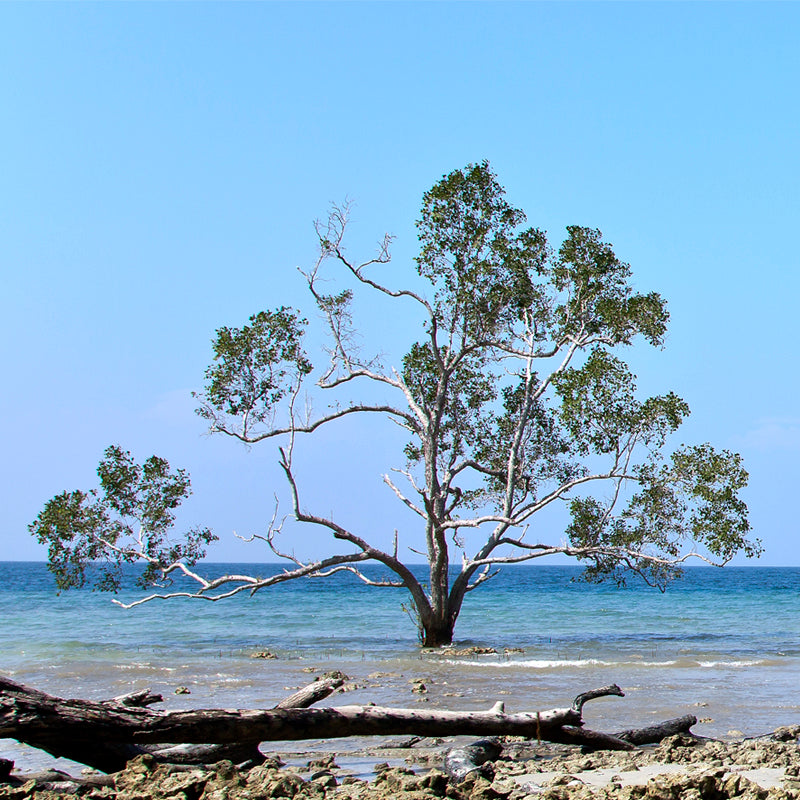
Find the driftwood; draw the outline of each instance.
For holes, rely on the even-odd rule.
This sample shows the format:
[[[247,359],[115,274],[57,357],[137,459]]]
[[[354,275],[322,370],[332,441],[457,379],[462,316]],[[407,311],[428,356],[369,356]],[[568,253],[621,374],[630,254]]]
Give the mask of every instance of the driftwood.
[[[36,791],[46,791],[55,793],[61,796],[80,794],[84,788],[114,787],[114,775],[93,774],[86,776],[76,777],[62,771],[53,769],[48,769],[39,772],[27,773],[20,775],[10,774],[0,778],[0,783],[6,784],[12,787],[21,787],[34,781]],[[26,790],[21,796],[26,796],[30,793]]]
[[[268,741],[412,734],[420,736],[474,735],[485,736],[513,735],[553,742],[582,745],[591,749],[634,749],[632,732],[612,736],[583,729],[582,705],[590,699],[610,695],[625,696],[615,684],[577,696],[572,707],[539,712],[507,714],[502,703],[497,703],[489,711],[469,712],[387,708],[354,705],[335,708],[297,708],[331,692],[344,680],[342,675],[306,688],[271,710],[248,710],[213,709],[180,711],[153,711],[148,706],[158,702],[158,696],[143,691],[102,702],[59,698],[0,677],[0,738],[13,738],[57,756],[66,757],[107,773],[121,769],[129,759],[146,752],[173,763],[210,763],[226,757],[237,763],[264,761],[257,744]]]
[[[58,757],[69,758],[104,772],[114,772],[122,769],[129,760],[143,754],[151,754],[158,762],[192,765],[213,763],[225,759],[238,764],[260,764],[265,758],[258,748],[258,741],[249,736],[238,740],[159,738],[146,742],[136,741],[133,735],[113,735],[119,721],[135,727],[135,720],[164,717],[164,712],[152,712],[146,707],[163,701],[162,697],[147,690],[134,692],[96,703],[83,700],[65,700],[23,685],[0,675],[0,738],[13,738]],[[346,676],[339,673],[315,681],[279,703],[281,709],[304,708],[328,696],[344,683]]]
[[[627,730],[613,734],[615,738],[629,742],[634,745],[655,744],[667,737],[681,733],[690,733],[690,728],[697,723],[697,717],[693,715],[685,715],[685,716],[665,721],[658,724],[638,729]]]
[[[275,709],[307,708],[327,697],[344,684],[348,677],[342,673],[337,671],[314,681],[283,700],[276,705]]]

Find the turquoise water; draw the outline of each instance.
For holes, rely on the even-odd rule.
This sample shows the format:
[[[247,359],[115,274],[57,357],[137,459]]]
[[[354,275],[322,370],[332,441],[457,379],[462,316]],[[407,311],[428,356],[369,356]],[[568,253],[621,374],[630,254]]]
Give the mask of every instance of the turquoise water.
[[[102,698],[145,687],[164,693],[167,707],[268,707],[324,670],[342,669],[358,688],[329,702],[476,709],[504,699],[508,711],[528,711],[566,705],[581,691],[616,681],[627,696],[596,701],[585,708],[587,726],[611,731],[694,712],[702,721],[694,730],[708,736],[725,736],[735,731],[754,735],[800,721],[800,705],[795,698],[800,672],[800,568],[692,568],[663,594],[632,580],[628,589],[574,582],[581,570],[571,566],[526,566],[509,568],[468,597],[456,630],[457,647],[495,647],[497,654],[474,656],[419,651],[415,628],[400,606],[407,599],[400,590],[370,588],[350,575],[294,582],[217,603],[188,600],[157,601],[125,611],[110,602],[110,595],[77,590],[57,596],[44,564],[0,562],[0,670],[14,679],[63,696]],[[0,740],[0,756],[14,758],[20,766],[39,766],[50,761],[7,740]],[[271,573],[277,565],[206,565],[211,574],[225,571]],[[426,682],[427,695],[412,694],[409,687],[417,678]],[[252,659],[253,652],[270,650],[277,659]],[[175,695],[177,686],[188,686],[191,695]],[[126,588],[123,599],[135,599],[139,592]]]

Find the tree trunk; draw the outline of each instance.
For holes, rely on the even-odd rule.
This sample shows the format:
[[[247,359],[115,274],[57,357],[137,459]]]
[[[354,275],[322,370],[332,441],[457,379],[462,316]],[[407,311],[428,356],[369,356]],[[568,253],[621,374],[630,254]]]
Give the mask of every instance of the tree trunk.
[[[447,598],[433,597],[429,603],[428,598],[423,598],[424,603],[414,598],[414,605],[416,612],[420,643],[423,647],[434,648],[452,644],[457,614],[453,615],[450,610]]]
[[[454,632],[454,622],[434,620],[426,625],[421,625],[421,643],[423,647],[430,648],[435,648],[452,644]]]
[[[434,648],[450,645],[453,641],[455,626],[461,606],[461,600],[455,607],[449,595],[437,593],[432,599],[432,603],[423,613],[419,613],[420,640],[423,647]]]

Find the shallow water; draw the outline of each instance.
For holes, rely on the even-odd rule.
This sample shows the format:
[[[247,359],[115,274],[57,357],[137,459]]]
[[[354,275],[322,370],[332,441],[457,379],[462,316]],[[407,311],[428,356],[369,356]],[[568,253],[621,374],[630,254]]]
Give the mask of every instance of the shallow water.
[[[694,730],[708,736],[725,736],[733,729],[752,736],[800,720],[800,703],[794,701],[800,670],[800,570],[792,568],[693,568],[664,594],[633,582],[627,590],[576,583],[577,567],[512,567],[468,597],[456,631],[457,647],[495,647],[497,655],[457,656],[419,651],[413,625],[400,607],[406,598],[398,591],[373,589],[347,576],[300,581],[218,603],[183,600],[155,602],[126,611],[112,604],[108,595],[80,590],[57,596],[44,564],[0,562],[0,670],[14,679],[60,695],[99,699],[146,687],[165,694],[165,707],[268,707],[321,672],[340,668],[359,688],[327,702],[478,709],[503,699],[509,712],[565,706],[581,691],[615,682],[625,690],[626,698],[603,698],[585,706],[587,726],[611,731],[692,713],[704,720]],[[21,768],[37,768],[53,762],[50,757],[0,739],[0,756],[13,758]],[[211,571],[273,571],[275,565],[207,565]],[[429,690],[423,696],[411,692],[412,682],[421,679]],[[277,660],[250,657],[264,649],[277,654]],[[189,687],[191,695],[175,695],[177,686]],[[138,597],[136,589],[125,589],[124,597]]]

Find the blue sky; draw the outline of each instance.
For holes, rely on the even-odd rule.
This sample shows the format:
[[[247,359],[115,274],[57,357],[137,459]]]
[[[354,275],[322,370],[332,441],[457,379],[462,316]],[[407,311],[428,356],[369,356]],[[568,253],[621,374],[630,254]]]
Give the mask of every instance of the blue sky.
[[[0,470],[0,559],[43,559],[26,528],[48,498],[63,489],[90,488],[104,447],[118,442],[142,459],[155,452],[192,472],[195,493],[184,512],[186,522],[210,524],[223,539],[213,558],[263,561],[264,551],[237,542],[232,533],[262,532],[283,487],[272,444],[246,451],[231,442],[205,436],[189,393],[201,387],[215,328],[241,324],[258,309],[307,303],[296,268],[314,260],[313,222],[336,200],[353,199],[351,252],[366,257],[385,231],[395,234],[394,265],[399,283],[412,272],[419,198],[444,172],[487,158],[511,199],[558,244],[569,223],[598,227],[633,269],[637,288],[662,292],[673,314],[665,351],[632,354],[643,387],[651,392],[677,391],[694,410],[681,438],[741,451],[752,477],[747,496],[756,533],[767,546],[761,564],[800,564],[795,507],[800,433],[795,345],[800,250],[792,245],[800,204],[799,5],[787,3],[141,3],[0,3],[0,225],[3,454]],[[303,451],[309,504],[342,515],[382,542],[406,522],[379,476],[398,461],[393,433],[341,427]],[[367,308],[364,337],[385,337],[389,351],[411,341],[413,320]],[[322,552],[324,538],[305,530],[296,532],[297,552]]]

